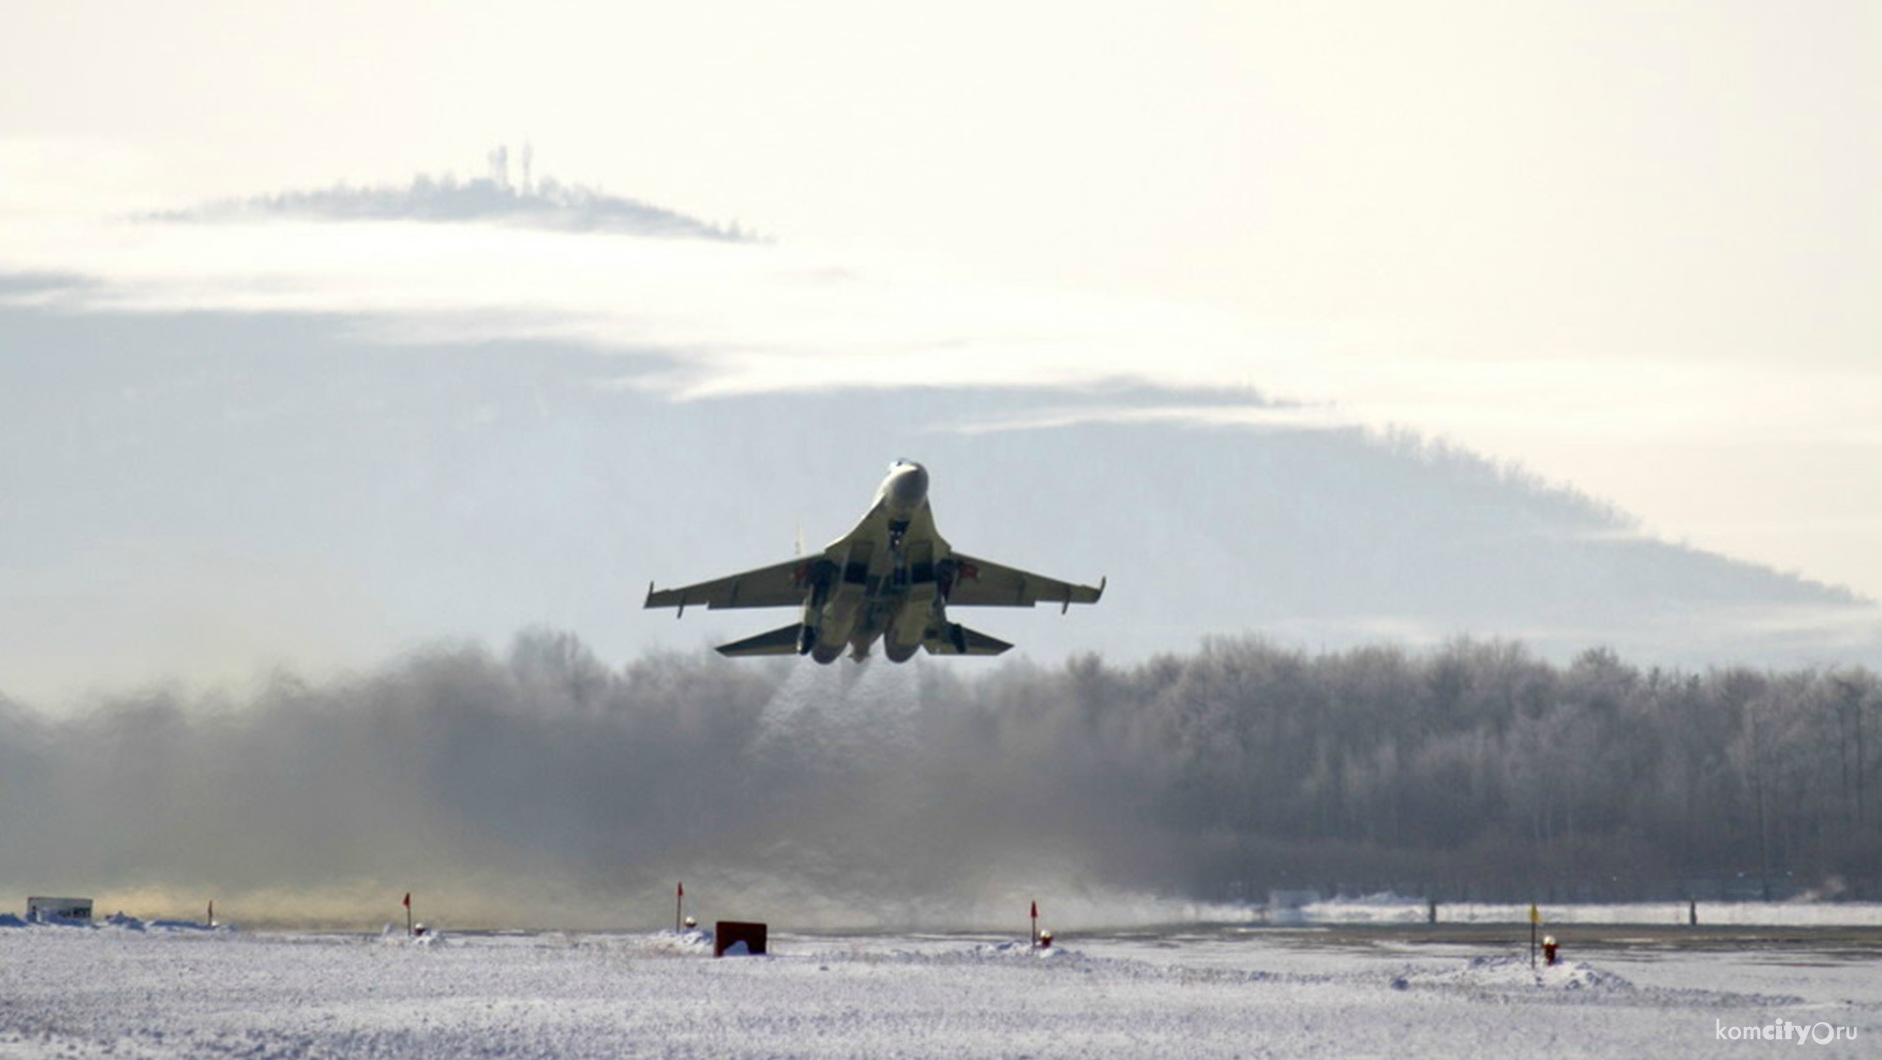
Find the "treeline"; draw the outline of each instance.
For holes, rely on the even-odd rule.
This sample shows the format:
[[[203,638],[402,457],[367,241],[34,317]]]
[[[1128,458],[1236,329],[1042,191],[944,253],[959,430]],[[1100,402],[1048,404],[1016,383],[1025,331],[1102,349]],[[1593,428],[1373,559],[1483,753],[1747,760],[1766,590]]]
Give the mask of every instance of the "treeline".
[[[1218,640],[1194,654],[1118,669],[1088,658],[1038,678],[1037,692],[1016,696],[1010,680],[990,680],[969,709],[1029,731],[1018,745],[1044,748],[1053,770],[1077,774],[1118,813],[1129,813],[1184,847],[1184,885],[1211,894],[1279,886],[1367,890],[1411,886],[1444,897],[1515,897],[1543,893],[1611,899],[1848,893],[1882,878],[1882,802],[1873,769],[1878,680],[1866,669],[1767,672],[1735,667],[1692,673],[1636,668],[1603,649],[1587,651],[1563,668],[1534,658],[1513,643],[1460,640],[1423,654],[1381,646],[1315,656],[1250,640]]]
[[[367,674],[313,683],[283,675],[250,695],[195,699],[163,689],[115,698],[76,718],[56,721],[0,703],[0,881],[20,885],[77,881],[290,888],[346,881],[501,877],[602,891],[697,875],[856,903],[967,898],[1040,877],[1199,898],[1265,900],[1269,888],[1418,889],[1444,899],[1665,898],[1708,888],[1733,896],[1859,893],[1882,877],[1882,796],[1873,764],[1882,687],[1867,669],[1646,671],[1601,650],[1555,666],[1510,643],[1458,641],[1425,653],[1378,647],[1318,655],[1239,638],[1125,667],[1087,656],[1051,668],[1017,662],[971,676],[945,662],[816,666],[795,659],[735,664],[708,654],[656,654],[610,668],[568,634],[529,632],[500,657],[476,646],[433,649]]]

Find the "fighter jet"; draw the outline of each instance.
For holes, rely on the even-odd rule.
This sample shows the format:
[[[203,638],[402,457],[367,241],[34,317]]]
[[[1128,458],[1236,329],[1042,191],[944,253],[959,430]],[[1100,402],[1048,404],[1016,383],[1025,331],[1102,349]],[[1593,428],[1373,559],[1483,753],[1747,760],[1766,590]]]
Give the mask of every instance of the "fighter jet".
[[[948,606],[1032,606],[1041,601],[1062,603],[1062,614],[1073,603],[1098,603],[1105,586],[1077,585],[975,558],[954,550],[936,531],[927,495],[929,475],[919,463],[900,459],[892,465],[871,506],[854,529],[816,554],[735,575],[674,589],[656,590],[650,583],[645,608],[676,607],[680,617],[688,604],[719,608],[799,607],[799,621],[716,649],[727,656],[806,654],[823,664],[832,663],[848,646],[852,658],[861,662],[879,638],[891,662],[906,662],[919,648],[936,655],[999,655],[1013,645],[948,620]]]

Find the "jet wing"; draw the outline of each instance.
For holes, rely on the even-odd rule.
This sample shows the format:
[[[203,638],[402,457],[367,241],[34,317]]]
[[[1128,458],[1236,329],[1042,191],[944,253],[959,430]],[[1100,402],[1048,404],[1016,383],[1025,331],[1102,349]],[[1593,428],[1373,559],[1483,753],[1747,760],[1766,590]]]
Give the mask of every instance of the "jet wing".
[[[657,590],[650,584],[644,608],[674,606],[682,611],[688,605],[703,605],[710,609],[775,607],[801,605],[810,589],[815,573],[815,566],[823,557],[814,556],[797,559],[730,576],[678,588]]]
[[[800,655],[800,633],[803,628],[800,623],[793,623],[784,627],[735,642],[719,646],[716,650],[723,655],[730,657],[739,657],[763,655]]]
[[[1104,589],[1103,580],[1098,587],[1078,585],[953,552],[954,570],[953,583],[945,598],[949,606],[1034,606],[1037,602],[1062,603],[1062,609],[1073,603],[1093,604],[1099,601]]]

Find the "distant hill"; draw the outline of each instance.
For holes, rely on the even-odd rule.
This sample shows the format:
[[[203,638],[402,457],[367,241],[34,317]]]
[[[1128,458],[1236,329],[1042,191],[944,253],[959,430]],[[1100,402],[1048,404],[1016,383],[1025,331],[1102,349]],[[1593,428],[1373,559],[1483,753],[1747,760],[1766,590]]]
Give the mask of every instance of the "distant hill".
[[[352,320],[212,314],[78,316],[0,306],[10,351],[35,365],[0,396],[0,494],[9,499],[0,550],[16,591],[0,596],[0,676],[50,658],[165,659],[181,615],[225,616],[242,634],[223,647],[206,631],[196,646],[226,654],[304,640],[396,645],[467,635],[498,644],[536,622],[567,628],[615,660],[659,644],[690,652],[787,621],[784,613],[689,611],[683,621],[639,609],[647,583],[679,584],[788,558],[799,528],[813,548],[847,531],[892,458],[924,459],[941,532],[963,550],[1073,580],[1111,579],[1103,604],[1071,612],[984,610],[960,617],[1044,661],[1093,650],[1122,661],[1190,647],[1211,634],[1255,633],[1313,649],[1371,642],[1430,643],[1458,634],[1519,639],[1558,661],[1601,644],[1643,664],[1882,663],[1882,609],[1845,589],[1641,535],[1634,522],[1605,504],[1463,452],[1411,437],[1344,430],[1189,426],[1117,412],[1208,404],[1265,409],[1259,394],[1146,390],[991,390],[927,386],[670,402],[631,384],[668,362],[542,342],[384,349],[358,337]],[[985,430],[1027,420],[1058,425]]]
[[[493,178],[477,178],[461,183],[451,176],[435,178],[421,174],[407,187],[353,187],[341,184],[330,188],[220,201],[191,209],[153,214],[152,219],[176,222],[210,222],[270,215],[341,220],[491,221],[569,231],[604,231],[647,236],[735,241],[752,239],[736,225],[722,227],[633,199],[614,196],[580,185],[563,185],[549,177],[521,188]]]

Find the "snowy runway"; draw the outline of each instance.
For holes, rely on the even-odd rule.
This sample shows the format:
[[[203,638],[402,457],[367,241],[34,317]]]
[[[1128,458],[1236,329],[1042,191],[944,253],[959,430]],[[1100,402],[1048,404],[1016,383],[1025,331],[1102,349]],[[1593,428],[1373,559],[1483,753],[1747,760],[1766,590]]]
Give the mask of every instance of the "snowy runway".
[[[1331,944],[1304,932],[1256,931],[1068,939],[1048,956],[983,936],[773,936],[773,957],[718,960],[671,935],[447,935],[419,945],[398,937],[30,927],[0,930],[0,1057],[840,1057],[1659,1056],[1873,1056],[1882,1024],[1882,990],[1872,962],[1800,953],[1594,952],[1538,975],[1515,948]],[[1784,1025],[1853,1028],[1859,1039],[1831,1042],[1720,1040],[1719,1029]]]

